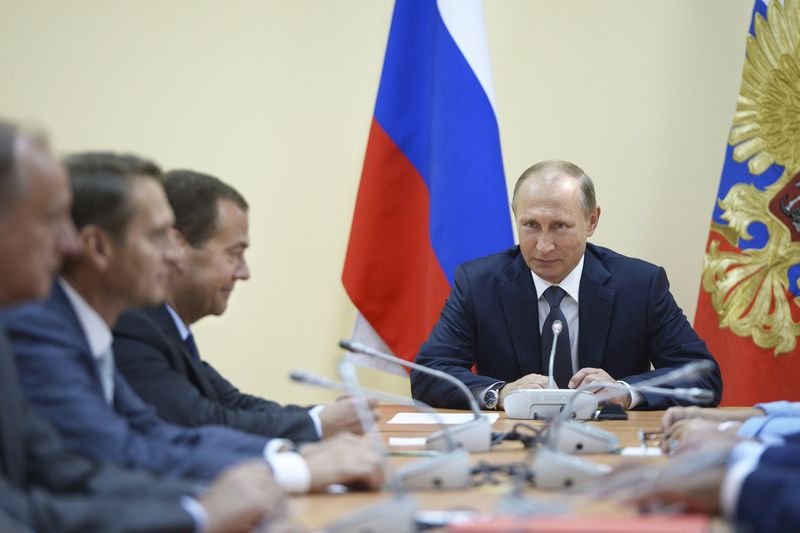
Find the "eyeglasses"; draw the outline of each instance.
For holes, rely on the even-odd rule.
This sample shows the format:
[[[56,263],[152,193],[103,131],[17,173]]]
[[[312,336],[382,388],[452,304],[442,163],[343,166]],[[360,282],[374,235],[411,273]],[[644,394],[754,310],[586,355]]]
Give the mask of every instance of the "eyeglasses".
[[[642,429],[638,429],[638,438],[643,449],[649,448],[652,442],[654,447],[661,447],[661,445],[668,437],[668,433],[661,431],[645,431]]]

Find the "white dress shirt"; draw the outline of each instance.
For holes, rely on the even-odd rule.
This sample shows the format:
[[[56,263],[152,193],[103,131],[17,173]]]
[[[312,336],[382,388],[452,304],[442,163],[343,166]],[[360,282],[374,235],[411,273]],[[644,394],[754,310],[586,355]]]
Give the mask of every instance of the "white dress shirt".
[[[286,491],[292,493],[305,493],[310,489],[311,481],[311,474],[303,457],[294,451],[294,445],[289,439],[271,439],[264,451],[264,457],[271,466],[276,482]],[[191,335],[191,331],[175,310],[168,304],[164,304],[184,342]],[[310,414],[318,433],[321,438],[321,423],[318,416]],[[317,414],[324,406],[316,406]]]
[[[554,284],[543,279],[531,270],[531,273],[538,297],[539,332],[541,333],[550,310],[549,304],[544,296],[544,292],[553,285],[559,286],[566,294],[560,303],[560,308],[566,320],[569,333],[572,375],[580,369],[578,358],[579,308],[579,291],[584,262],[583,255],[575,268],[558,284]]]
[[[104,398],[108,405],[112,404],[114,392],[114,381],[115,371],[114,358],[112,350],[113,335],[109,327],[90,304],[63,278],[59,278],[58,282],[65,293],[72,307],[76,314],[81,327],[86,338],[100,378]]]
[[[59,278],[58,283],[64,291],[70,304],[77,316],[80,325],[88,344],[99,374],[104,398],[109,405],[113,403],[115,368],[113,350],[112,352],[113,335],[108,325],[88,302],[63,278]],[[207,513],[200,503],[194,498],[184,495],[180,500],[181,507],[191,516],[195,526],[195,533],[206,533],[208,520]]]
[[[550,307],[544,296],[545,290],[554,285],[559,286],[566,294],[560,303],[560,308],[566,320],[570,338],[570,346],[572,369],[573,376],[581,367],[579,361],[578,345],[579,331],[579,293],[584,261],[583,255],[578,264],[560,283],[556,284],[546,281],[531,270],[531,273],[538,297],[539,331],[541,335]],[[618,379],[618,382],[628,387],[631,398],[630,408],[635,407],[641,400],[641,395],[630,387],[626,382]]]
[[[190,329],[176,312],[170,305],[165,303],[165,307],[172,318],[175,325],[183,341],[186,342],[188,338],[192,333]],[[322,424],[319,415],[325,407],[324,405],[318,405],[308,410],[308,413],[314,425],[318,438],[322,439]]]

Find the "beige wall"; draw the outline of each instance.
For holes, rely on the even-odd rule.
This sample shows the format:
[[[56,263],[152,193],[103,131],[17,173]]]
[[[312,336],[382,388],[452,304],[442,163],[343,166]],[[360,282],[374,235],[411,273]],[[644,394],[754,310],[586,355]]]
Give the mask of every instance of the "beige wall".
[[[321,401],[330,394],[289,384],[285,377],[290,368],[302,367],[332,376],[338,338],[348,335],[355,312],[339,280],[392,9],[390,0],[197,1],[0,1],[0,116],[37,121],[50,131],[59,150],[94,149],[130,150],[152,157],[166,167],[187,167],[217,174],[241,189],[252,205],[250,262],[254,278],[237,288],[225,317],[202,320],[195,329],[203,354],[243,389],[284,401]],[[739,84],[751,0],[487,0],[485,6],[502,144],[509,186],[523,169],[539,159],[556,157],[577,161],[595,180],[604,215],[593,241],[665,266],[679,304],[693,316],[708,224]],[[366,382],[404,393],[406,381],[365,371]]]

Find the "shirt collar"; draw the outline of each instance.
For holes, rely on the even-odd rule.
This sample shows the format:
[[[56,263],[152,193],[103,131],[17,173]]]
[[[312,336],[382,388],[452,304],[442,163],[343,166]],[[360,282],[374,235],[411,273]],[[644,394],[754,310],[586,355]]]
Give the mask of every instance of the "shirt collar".
[[[93,357],[97,359],[106,354],[111,347],[113,340],[113,336],[109,327],[90,304],[63,278],[59,278],[58,282],[64,291],[72,307],[75,312],[88,343]]]
[[[557,285],[563,289],[572,299],[578,302],[580,283],[584,262],[584,256],[582,256],[579,262],[575,267],[560,283],[556,284],[547,281],[540,277],[531,269],[531,273],[539,299],[543,297],[544,291],[553,285]]]
[[[181,337],[185,342],[191,333],[189,328],[176,312],[168,303],[163,304],[172,318],[175,325]]]

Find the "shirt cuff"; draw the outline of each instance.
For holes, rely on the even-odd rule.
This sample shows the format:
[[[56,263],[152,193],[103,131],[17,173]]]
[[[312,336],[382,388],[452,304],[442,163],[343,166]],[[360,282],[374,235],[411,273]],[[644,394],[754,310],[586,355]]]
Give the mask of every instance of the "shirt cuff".
[[[754,407],[762,410],[767,415],[775,415],[798,416],[800,407],[800,403],[794,402],[794,403],[783,400],[779,401],[775,401],[755,404]]]
[[[194,529],[195,533],[207,533],[208,518],[207,513],[199,501],[191,497],[183,496],[180,500],[180,505],[191,517],[194,523],[195,527]]]
[[[292,494],[303,494],[309,492],[311,485],[311,473],[305,460],[301,455],[293,451],[295,445],[287,439],[271,439],[264,448],[264,455],[272,470],[276,483],[285,491]]]
[[[321,412],[325,409],[325,405],[317,405],[310,409],[308,413],[313,423],[318,437],[321,439],[323,438],[323,431],[322,424],[321,420],[319,416]]]
[[[743,484],[747,477],[757,466],[761,456],[766,448],[764,445],[753,442],[745,442],[734,447],[730,457],[728,471],[723,480],[720,490],[720,504],[723,516],[732,521],[736,519],[736,509]]]
[[[618,383],[622,384],[626,387],[631,396],[631,402],[628,409],[633,409],[638,405],[642,403],[642,396],[639,392],[634,389],[626,382],[622,380],[618,380]]]

